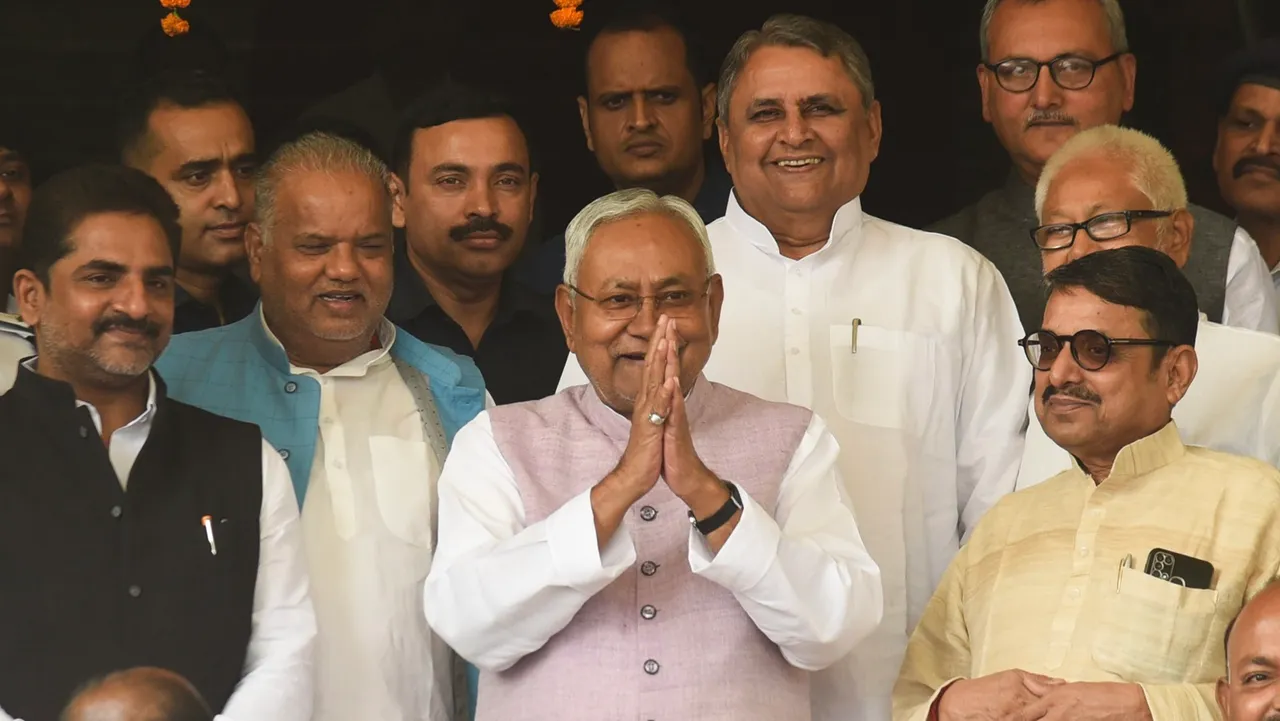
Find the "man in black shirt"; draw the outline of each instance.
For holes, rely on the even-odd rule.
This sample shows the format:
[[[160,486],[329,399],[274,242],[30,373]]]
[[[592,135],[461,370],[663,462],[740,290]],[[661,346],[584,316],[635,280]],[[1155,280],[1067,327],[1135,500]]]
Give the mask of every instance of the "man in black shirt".
[[[624,0],[586,14],[583,92],[577,102],[587,146],[616,189],[641,187],[662,195],[676,195],[691,203],[707,225],[725,214],[732,183],[718,156],[706,157],[704,143],[711,138],[715,119],[716,84],[695,33],[690,30],[676,4],[659,0]],[[518,266],[520,277],[538,292],[554,293],[561,281],[565,265],[565,238],[562,233],[548,240]]]
[[[528,142],[511,109],[502,99],[450,82],[435,88],[408,109],[396,141],[395,164],[397,190],[393,221],[404,233],[404,242],[397,248],[395,288],[386,316],[422,341],[446,347],[474,359],[495,402],[507,403],[539,399],[554,393],[568,352],[551,297],[536,294],[520,285],[508,272],[523,248],[532,217],[539,175],[533,169]]]
[[[257,305],[257,288],[234,272],[245,260],[244,230],[254,211],[252,176],[256,166],[253,128],[247,115],[224,81],[201,70],[162,72],[132,88],[122,100],[116,137],[122,162],[155,177],[178,205],[183,236],[176,275],[174,333],[182,333],[226,325],[244,318]]]

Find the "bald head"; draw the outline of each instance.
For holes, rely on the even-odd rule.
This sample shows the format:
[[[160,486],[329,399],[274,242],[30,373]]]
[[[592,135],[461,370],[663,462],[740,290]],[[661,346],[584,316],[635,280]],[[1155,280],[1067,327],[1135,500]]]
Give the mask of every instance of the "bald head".
[[[199,693],[186,679],[172,672],[156,668],[137,668],[111,674],[101,679],[89,683],[78,692],[61,715],[60,721],[212,721],[213,714]]]
[[[1225,721],[1280,721],[1280,582],[1274,581],[1250,600],[1228,628],[1225,640],[1227,675],[1217,683],[1217,698]]]

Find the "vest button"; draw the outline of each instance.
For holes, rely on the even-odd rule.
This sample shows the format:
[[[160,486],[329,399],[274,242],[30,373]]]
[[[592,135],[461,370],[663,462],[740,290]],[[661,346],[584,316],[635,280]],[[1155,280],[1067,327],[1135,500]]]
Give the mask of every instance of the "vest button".
[[[85,426],[80,426],[78,430],[79,436],[83,439],[88,437],[88,430]]]
[[[658,512],[654,507],[645,505],[647,506],[642,507],[640,511],[640,516],[642,520],[648,522],[654,520],[658,514]]]
[[[644,662],[643,668],[645,673],[649,675],[655,675],[659,673],[660,669],[659,663],[656,660],[650,659]]]
[[[283,460],[287,461],[290,456],[290,452],[286,449],[280,449],[279,454]]]
[[[651,620],[656,617],[657,609],[651,605],[646,605],[641,608],[640,614],[644,620]]]
[[[140,597],[142,590],[139,585],[132,585],[128,588],[128,592],[131,597],[136,598]]]
[[[290,394],[295,393],[298,387],[296,382],[290,381],[285,384],[284,388],[285,392]]]
[[[656,572],[659,566],[655,563],[651,561],[647,561],[642,564],[640,569],[643,576],[653,576]]]
[[[122,515],[122,508],[118,505],[112,507],[110,513],[113,518],[120,518]]]

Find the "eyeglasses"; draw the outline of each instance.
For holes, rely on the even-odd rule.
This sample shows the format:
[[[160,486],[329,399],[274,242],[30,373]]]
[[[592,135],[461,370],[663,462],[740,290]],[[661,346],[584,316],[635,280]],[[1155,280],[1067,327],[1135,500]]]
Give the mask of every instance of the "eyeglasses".
[[[646,301],[653,301],[655,314],[664,313],[671,317],[685,317],[693,314],[697,302],[708,294],[711,281],[710,277],[700,292],[681,289],[674,289],[651,295],[642,295],[626,291],[615,291],[606,296],[597,298],[587,294],[573,285],[567,285],[576,294],[598,306],[605,317],[611,320],[631,320],[639,315]]]
[[[1122,237],[1130,232],[1133,221],[1138,220],[1164,218],[1172,215],[1173,211],[1139,210],[1127,210],[1100,214],[1080,223],[1062,223],[1039,226],[1030,231],[1031,238],[1042,251],[1061,250],[1072,246],[1078,231],[1082,229],[1095,241],[1102,242],[1116,239]]]
[[[1051,77],[1059,87],[1069,90],[1082,90],[1091,84],[1095,76],[1097,68],[1112,62],[1126,53],[1120,52],[1096,61],[1076,55],[1066,54],[1058,56],[1046,62],[1041,62],[1028,58],[1013,58],[994,64],[983,64],[986,68],[994,74],[1000,87],[1009,92],[1022,93],[1032,90],[1038,82],[1041,67],[1049,67]]]
[[[1035,331],[1018,341],[1018,345],[1023,348],[1028,360],[1035,369],[1042,371],[1050,370],[1065,346],[1070,346],[1072,357],[1081,368],[1088,371],[1101,370],[1111,359],[1114,346],[1138,346],[1171,347],[1179,344],[1169,341],[1148,339],[1110,338],[1096,330],[1082,330],[1070,336],[1058,335],[1044,329]]]

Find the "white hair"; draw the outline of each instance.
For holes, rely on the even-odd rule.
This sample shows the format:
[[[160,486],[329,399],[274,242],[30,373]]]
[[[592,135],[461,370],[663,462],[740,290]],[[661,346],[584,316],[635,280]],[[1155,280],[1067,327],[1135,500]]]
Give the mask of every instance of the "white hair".
[[[762,47],[789,47],[810,49],[823,57],[838,57],[845,71],[859,91],[864,109],[870,109],[875,99],[874,85],[868,57],[859,43],[849,34],[835,24],[796,14],[780,14],[769,17],[760,30],[748,31],[738,38],[723,63],[717,87],[717,113],[723,121],[728,122],[730,101],[738,78],[753,53]]]
[[[1108,30],[1112,46],[1113,52],[1122,53],[1129,51],[1125,19],[1119,0],[1097,0],[1102,7],[1108,23]],[[1009,0],[987,0],[981,17],[980,28],[980,48],[982,61],[990,64],[990,38],[989,29],[993,18],[999,6]],[[1041,3],[1047,0],[1013,0],[1028,5]]]
[[[1172,154],[1154,138],[1137,130],[1110,125],[1102,125],[1077,134],[1063,145],[1047,162],[1036,187],[1035,206],[1037,217],[1043,222],[1045,201],[1050,187],[1058,173],[1073,161],[1085,157],[1103,156],[1116,159],[1130,169],[1129,180],[1151,202],[1153,209],[1171,211],[1185,209],[1188,204],[1187,190],[1177,162]],[[1160,228],[1166,227],[1168,219],[1163,219]]]
[[[601,226],[639,215],[650,214],[664,214],[686,225],[699,242],[705,257],[708,278],[715,273],[713,254],[705,225],[695,209],[686,201],[674,195],[660,196],[650,190],[639,188],[631,188],[617,191],[602,197],[589,204],[571,220],[565,234],[565,247],[566,259],[563,280],[568,285],[577,285],[579,267],[584,256],[590,239]]]
[[[255,180],[255,219],[261,231],[264,244],[269,244],[275,219],[276,199],[279,184],[288,176],[303,172],[350,173],[365,175],[385,191],[389,202],[391,198],[390,172],[387,166],[371,151],[356,143],[336,135],[318,131],[308,133],[279,147],[258,170]]]

